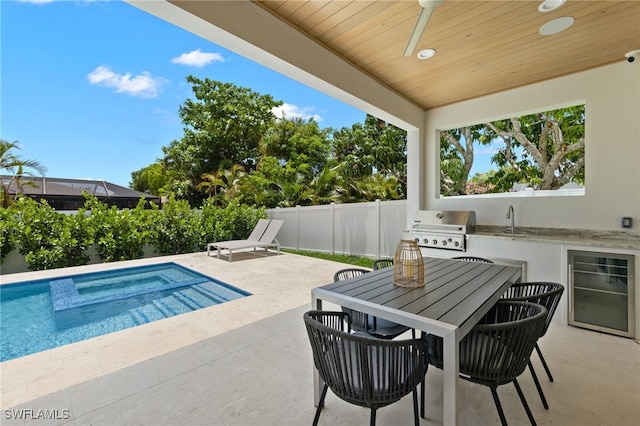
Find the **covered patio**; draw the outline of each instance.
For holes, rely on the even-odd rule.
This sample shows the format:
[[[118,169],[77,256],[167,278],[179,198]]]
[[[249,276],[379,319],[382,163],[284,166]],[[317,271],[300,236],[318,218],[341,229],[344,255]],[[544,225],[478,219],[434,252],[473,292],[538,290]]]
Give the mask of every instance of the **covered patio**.
[[[267,257],[240,252],[233,262],[209,257],[201,253],[70,268],[65,273],[76,273],[167,261],[173,261],[251,292],[252,296],[122,331],[1,363],[3,424],[194,425],[291,425],[310,424],[314,415],[311,352],[301,316],[310,306],[310,289],[331,282],[333,274],[348,265],[286,253]],[[544,377],[541,382],[551,406],[544,411],[528,372],[519,380],[539,425],[637,425],[640,418],[640,347],[636,341],[553,323],[540,344],[554,374],[555,382],[551,383]],[[500,424],[488,388],[463,382],[460,388],[460,425]],[[350,405],[329,394],[319,424],[355,425],[368,423],[369,410]],[[426,416],[421,425],[442,424],[442,373],[431,367],[427,375]],[[377,424],[409,424],[412,420],[411,398],[380,410]],[[510,424],[528,424],[527,418],[511,386],[498,389]],[[3,275],[3,283],[55,276],[59,270]],[[38,419],[14,419],[19,412],[36,416],[38,410],[57,410],[60,418],[44,422]],[[534,366],[542,372],[539,360],[533,355]]]

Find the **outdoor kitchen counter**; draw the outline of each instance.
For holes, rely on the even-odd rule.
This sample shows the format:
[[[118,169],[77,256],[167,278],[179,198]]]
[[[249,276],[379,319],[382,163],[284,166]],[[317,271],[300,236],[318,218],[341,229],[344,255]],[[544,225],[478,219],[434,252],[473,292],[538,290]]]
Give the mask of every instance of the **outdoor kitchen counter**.
[[[613,248],[619,249],[640,250],[640,234],[631,232],[613,231],[597,231],[581,229],[549,228],[515,227],[515,234],[511,234],[509,227],[499,226],[476,225],[476,233],[467,234],[468,239],[479,238],[492,238],[565,244],[571,244],[585,246]]]

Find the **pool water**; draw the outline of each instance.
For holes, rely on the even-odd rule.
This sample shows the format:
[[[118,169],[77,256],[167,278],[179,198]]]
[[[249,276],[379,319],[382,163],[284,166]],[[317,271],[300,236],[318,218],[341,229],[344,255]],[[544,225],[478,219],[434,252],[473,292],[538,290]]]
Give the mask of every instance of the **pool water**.
[[[250,295],[250,293],[213,278],[204,275],[174,263],[164,263],[153,265],[19,283],[0,285],[0,361],[4,361],[147,323],[192,311]]]

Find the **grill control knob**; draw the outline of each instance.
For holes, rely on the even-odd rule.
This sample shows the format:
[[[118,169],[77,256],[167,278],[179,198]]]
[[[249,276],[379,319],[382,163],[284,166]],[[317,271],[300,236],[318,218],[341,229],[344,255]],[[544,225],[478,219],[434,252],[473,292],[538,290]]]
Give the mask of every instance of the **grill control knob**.
[[[418,238],[414,238],[414,241],[419,244],[420,243],[420,239]]]
[[[435,239],[431,242],[435,245],[437,245],[437,240]]]
[[[459,242],[456,241],[454,244],[457,248],[460,244],[459,243]]]
[[[442,245],[445,246],[447,245],[447,241],[446,240],[442,242]]]

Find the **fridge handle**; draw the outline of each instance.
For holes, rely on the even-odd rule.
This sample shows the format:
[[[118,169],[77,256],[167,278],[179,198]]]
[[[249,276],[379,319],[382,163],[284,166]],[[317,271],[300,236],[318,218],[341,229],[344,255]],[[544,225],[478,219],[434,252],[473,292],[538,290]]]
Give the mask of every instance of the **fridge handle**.
[[[573,276],[572,265],[570,262],[568,265],[568,271],[569,275],[568,279],[569,283],[568,288],[569,312],[570,318],[572,321],[573,301]]]

